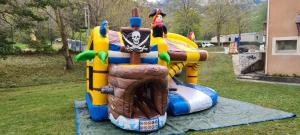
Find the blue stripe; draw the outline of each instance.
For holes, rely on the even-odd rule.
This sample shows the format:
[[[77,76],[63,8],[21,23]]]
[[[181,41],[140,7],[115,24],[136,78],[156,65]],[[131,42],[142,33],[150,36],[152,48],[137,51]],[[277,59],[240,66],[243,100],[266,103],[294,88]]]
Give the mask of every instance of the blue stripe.
[[[87,91],[85,98],[86,98],[86,102],[89,110],[90,115],[92,120],[97,121],[101,121],[107,119],[108,119],[108,109],[107,105],[102,105],[96,106],[92,104],[91,97],[89,93]]]
[[[114,51],[120,51],[121,50],[121,46],[113,44],[109,44],[109,50]],[[155,45],[150,47],[150,51],[158,51],[158,47],[159,46]]]
[[[215,105],[217,103],[218,95],[217,93],[210,88],[203,86],[199,85],[195,85],[183,82],[178,79],[174,77],[173,78],[173,79],[177,85],[181,85],[191,88],[198,90],[204,93],[210,97],[212,101],[212,105]]]
[[[185,100],[175,92],[171,91],[170,93],[169,91],[168,98],[168,114],[174,115],[174,116],[178,115],[185,114],[189,113],[190,109],[188,102]]]
[[[151,45],[150,51],[158,51],[158,46],[157,45],[153,45],[152,47]]]
[[[125,64],[130,63],[130,58],[113,57],[112,57],[108,57],[108,62],[112,64]],[[141,58],[141,63],[150,64],[157,64],[158,60],[157,58]]]
[[[75,101],[74,101],[75,115],[75,121],[76,131],[76,135],[80,135],[79,121],[79,117],[77,116],[79,115],[78,108],[75,103]]]
[[[121,64],[130,63],[130,58],[115,57],[108,57],[108,62],[112,64]]]
[[[132,17],[128,20],[130,20],[130,26],[133,27],[140,27],[142,23],[142,19],[139,17]]]
[[[121,47],[121,46],[113,44],[109,44],[109,50],[114,51],[120,51]]]
[[[158,58],[154,58],[156,57],[152,58],[141,58],[141,63],[153,64],[157,64],[158,62]]]

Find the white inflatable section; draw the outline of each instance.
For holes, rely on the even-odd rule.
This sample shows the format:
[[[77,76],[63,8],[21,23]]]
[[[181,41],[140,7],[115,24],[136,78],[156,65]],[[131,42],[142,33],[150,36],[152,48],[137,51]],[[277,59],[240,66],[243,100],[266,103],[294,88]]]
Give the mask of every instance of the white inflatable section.
[[[109,120],[110,119],[112,123],[119,127],[123,129],[135,131],[144,132],[154,131],[159,129],[163,127],[165,125],[167,118],[167,113],[166,113],[163,115],[156,118],[148,119],[143,118],[139,119],[137,118],[133,119],[127,118],[121,115],[116,119],[114,117],[110,112],[109,116]]]
[[[144,58],[154,58],[158,57],[158,51],[152,51],[148,53],[141,53],[141,57]]]
[[[130,56],[130,54],[129,53],[125,53],[117,51],[108,51],[108,56],[111,57],[116,57],[129,58]]]
[[[178,85],[176,86],[177,90],[176,93],[181,96],[184,100],[188,102],[190,109],[190,113],[200,111],[208,108],[211,107],[213,102],[212,103],[211,97],[210,97],[204,93],[198,90],[195,90],[195,89],[180,85]]]

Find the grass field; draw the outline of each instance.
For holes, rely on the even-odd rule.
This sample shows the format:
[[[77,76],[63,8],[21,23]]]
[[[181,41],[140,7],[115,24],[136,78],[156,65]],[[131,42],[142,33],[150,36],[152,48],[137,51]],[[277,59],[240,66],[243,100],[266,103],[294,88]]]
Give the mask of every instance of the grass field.
[[[75,115],[73,105],[73,99],[84,99],[85,85],[82,81],[84,78],[84,67],[76,64],[76,69],[72,71],[63,71],[63,58],[60,56],[35,56],[20,57],[8,58],[12,62],[6,61],[0,61],[0,78],[2,87],[10,87],[12,83],[15,88],[0,88],[0,134],[12,134],[10,135],[21,134],[75,134]],[[200,69],[200,79],[199,83],[214,88],[221,96],[248,102],[271,108],[279,109],[297,114],[300,114],[300,86],[294,86],[258,83],[237,81],[233,73],[231,58],[229,55],[219,54],[210,54],[207,62],[203,62]],[[230,135],[235,134],[300,134],[300,120],[297,116],[297,118],[285,120],[259,123],[255,124],[216,129],[212,130],[190,132],[187,134],[226,134]],[[34,85],[45,84],[45,85],[25,87],[17,87],[29,85]],[[10,84],[3,83],[2,81],[11,82]],[[3,76],[3,69],[7,70]],[[5,68],[2,67],[4,62]],[[218,50],[218,48],[213,49]]]
[[[209,52],[224,52],[224,48],[222,47],[210,47],[208,48],[201,48],[199,49],[206,50]]]
[[[84,76],[85,72],[84,64],[82,63],[78,64],[77,62],[75,65],[75,70],[67,71],[64,70],[64,60],[63,56],[59,55],[50,55],[52,56],[46,55],[25,55],[23,56],[19,56],[9,57],[5,60],[0,59],[0,88],[27,86],[46,84],[57,83],[64,83],[77,81],[81,81],[85,80]]]
[[[24,50],[28,48],[28,45],[27,44],[19,43],[19,42],[15,44],[15,46],[20,48],[20,49]]]

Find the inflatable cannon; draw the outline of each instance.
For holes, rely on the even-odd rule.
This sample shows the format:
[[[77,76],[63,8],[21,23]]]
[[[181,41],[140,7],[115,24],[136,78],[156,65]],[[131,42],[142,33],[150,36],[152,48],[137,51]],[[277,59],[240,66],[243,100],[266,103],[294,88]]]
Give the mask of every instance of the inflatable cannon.
[[[163,24],[162,17],[166,15],[159,9],[155,9],[148,17],[152,17],[151,30],[146,28],[140,28],[142,19],[138,17],[137,8],[132,11],[132,18],[130,18],[130,27],[122,27],[120,32],[109,30],[107,21],[103,21],[100,26],[94,28],[91,32],[87,45],[87,50],[79,54],[75,58],[76,62],[82,60],[86,61],[86,74],[87,84],[86,101],[92,121],[100,121],[108,119],[115,125],[123,129],[140,132],[148,132],[155,131],[161,128],[165,125],[167,118],[167,113],[174,116],[196,112],[207,109],[215,105],[217,102],[218,94],[212,89],[204,86],[196,85],[198,81],[199,62],[207,59],[208,55],[207,51],[199,50],[197,45],[192,41],[185,37],[174,33],[168,33],[166,28]],[[173,76],[185,68],[186,74],[186,79],[184,83]]]

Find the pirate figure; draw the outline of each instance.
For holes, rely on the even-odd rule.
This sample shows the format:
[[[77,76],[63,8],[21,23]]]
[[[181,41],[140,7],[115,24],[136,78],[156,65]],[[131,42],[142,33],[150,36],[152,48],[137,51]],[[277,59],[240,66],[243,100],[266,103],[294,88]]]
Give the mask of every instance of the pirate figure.
[[[149,18],[152,17],[151,28],[152,26],[153,33],[153,37],[164,37],[167,33],[167,29],[163,23],[163,17],[167,15],[161,11],[161,10],[157,8],[158,9],[155,9],[150,13]]]

